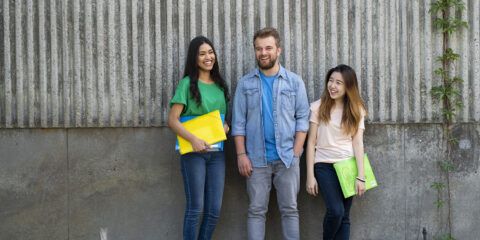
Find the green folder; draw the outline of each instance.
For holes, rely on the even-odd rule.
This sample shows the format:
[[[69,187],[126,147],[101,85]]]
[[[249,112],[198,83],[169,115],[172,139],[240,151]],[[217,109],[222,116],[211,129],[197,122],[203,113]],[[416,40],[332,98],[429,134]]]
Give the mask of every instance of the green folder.
[[[357,168],[355,156],[351,158],[338,162],[333,165],[336,171],[342,190],[344,197],[347,198],[355,195],[355,185],[357,174]],[[374,175],[370,164],[367,156],[365,153],[364,158],[364,171],[365,177],[366,183],[365,181],[366,190],[368,190],[378,186],[377,182]]]

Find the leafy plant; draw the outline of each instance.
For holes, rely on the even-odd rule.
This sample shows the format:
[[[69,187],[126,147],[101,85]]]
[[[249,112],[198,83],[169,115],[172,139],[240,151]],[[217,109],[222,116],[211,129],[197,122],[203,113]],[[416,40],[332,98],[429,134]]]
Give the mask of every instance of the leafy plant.
[[[465,11],[465,3],[460,0],[436,0],[431,3],[431,9],[428,11],[436,16],[441,12],[441,17],[437,17],[433,24],[437,29],[441,30],[443,37],[443,52],[442,56],[437,57],[437,61],[441,63],[442,66],[433,72],[442,79],[442,84],[437,86],[432,87],[430,93],[434,99],[442,101],[442,106],[440,110],[443,121],[444,137],[447,146],[446,153],[446,161],[439,162],[439,166],[446,175],[446,179],[448,215],[449,234],[443,235],[439,238],[433,238],[439,240],[455,240],[452,236],[451,205],[450,171],[454,171],[455,167],[451,158],[451,151],[452,145],[458,143],[458,139],[451,136],[451,131],[453,120],[456,115],[457,110],[463,108],[463,102],[457,98],[461,95],[456,85],[464,81],[458,77],[449,77],[450,73],[447,68],[462,56],[457,53],[455,53],[453,49],[448,47],[448,42],[449,38],[452,34],[462,28],[468,28],[468,24],[460,19],[448,17],[447,13],[456,9],[460,11]],[[437,199],[433,204],[439,208],[446,202],[441,199],[441,190],[445,189],[445,184],[440,182],[435,182],[430,186],[437,191]]]
[[[450,234],[445,234],[440,237],[442,238],[434,238],[431,240],[454,240],[456,239],[452,238]]]

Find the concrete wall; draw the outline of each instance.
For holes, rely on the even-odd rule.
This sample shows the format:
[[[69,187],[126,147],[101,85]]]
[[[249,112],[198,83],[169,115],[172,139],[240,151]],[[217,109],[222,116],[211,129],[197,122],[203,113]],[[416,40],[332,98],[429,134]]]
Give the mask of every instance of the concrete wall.
[[[106,229],[108,239],[181,239],[184,206],[185,202],[178,157],[171,149],[176,136],[167,128],[155,128],[59,129],[46,130],[34,129],[5,129],[0,131],[0,153],[1,159],[0,180],[0,239],[100,239],[101,228]],[[441,180],[437,160],[442,158],[441,126],[436,124],[368,124],[365,138],[365,145],[380,186],[354,201],[351,216],[352,220],[351,239],[423,239],[421,232],[423,228],[427,229],[429,239],[447,231],[446,208],[437,209],[433,204],[436,199],[436,191],[430,188],[431,182]],[[451,173],[454,235],[456,239],[475,240],[479,237],[480,194],[478,190],[480,157],[480,124],[462,124],[454,128],[454,134],[461,142],[453,151],[457,169]],[[227,162],[225,190],[221,217],[213,239],[246,239],[246,223],[248,200],[245,188],[245,179],[238,174],[236,163],[232,155],[232,143],[227,144]],[[300,214],[302,239],[319,239],[321,235],[324,204],[321,197],[310,197],[305,190],[305,164],[302,159],[301,178],[301,190],[298,198]],[[267,223],[267,239],[281,239],[280,217],[274,193],[272,193]]]

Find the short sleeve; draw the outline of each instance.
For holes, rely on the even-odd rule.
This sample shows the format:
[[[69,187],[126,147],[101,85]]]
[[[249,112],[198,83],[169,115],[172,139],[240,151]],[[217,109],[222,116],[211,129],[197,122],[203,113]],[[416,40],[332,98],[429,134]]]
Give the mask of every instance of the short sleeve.
[[[182,104],[186,106],[187,104],[188,93],[189,83],[189,78],[187,77],[185,78],[183,78],[179,83],[175,91],[175,94],[170,103],[170,108],[172,107],[173,103],[178,103]]]
[[[318,100],[310,104],[310,112],[309,121],[316,124],[319,124],[318,118],[318,114],[320,105],[320,100]]]
[[[361,112],[362,110],[361,120],[360,118],[359,127],[357,128],[361,129],[365,129],[364,119],[365,119],[366,114],[365,110],[362,109]]]

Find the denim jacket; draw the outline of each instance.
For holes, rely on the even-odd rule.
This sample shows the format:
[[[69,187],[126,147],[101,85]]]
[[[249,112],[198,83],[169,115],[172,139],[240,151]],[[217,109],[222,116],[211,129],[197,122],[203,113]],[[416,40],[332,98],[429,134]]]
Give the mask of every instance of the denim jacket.
[[[300,76],[291,72],[280,66],[279,73],[274,82],[272,96],[273,94],[273,113],[276,144],[276,148],[282,162],[283,162],[288,169],[294,157],[293,149],[296,132],[307,132],[309,127],[308,117],[309,115],[309,106],[304,83]],[[246,152],[252,163],[253,167],[267,167],[265,142],[262,118],[262,81],[260,77],[259,67],[250,73],[242,77],[237,86],[233,103],[232,136],[245,136]]]

